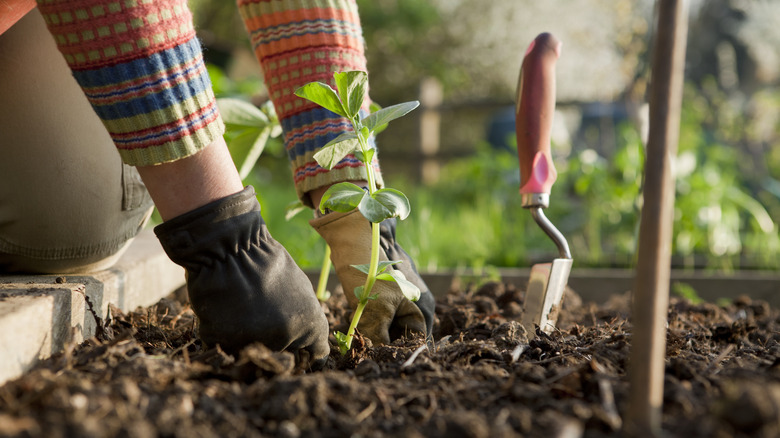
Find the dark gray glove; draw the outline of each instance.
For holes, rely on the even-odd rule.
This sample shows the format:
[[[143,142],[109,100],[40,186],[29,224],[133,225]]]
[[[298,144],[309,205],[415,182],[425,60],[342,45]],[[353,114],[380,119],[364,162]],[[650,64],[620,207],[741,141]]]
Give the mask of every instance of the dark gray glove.
[[[285,350],[294,353],[299,364],[305,367],[319,368],[324,365],[330,350],[327,338],[329,329],[327,320],[316,298],[310,281],[294,262],[288,253],[268,232],[252,187],[248,187],[238,193],[216,201],[168,221],[156,227],[155,232],[170,259],[185,268],[187,275],[187,287],[193,310],[200,320],[200,338],[208,345],[219,344],[225,351],[234,353],[250,343],[260,342],[277,351]]]
[[[401,271],[407,279],[418,287],[422,293],[420,297],[415,303],[423,314],[425,321],[427,338],[430,338],[432,329],[435,309],[435,300],[430,290],[419,274],[413,261],[406,251],[396,242],[396,218],[391,218],[380,223],[380,245],[384,251],[389,260],[402,260],[403,262],[392,266],[393,268]]]

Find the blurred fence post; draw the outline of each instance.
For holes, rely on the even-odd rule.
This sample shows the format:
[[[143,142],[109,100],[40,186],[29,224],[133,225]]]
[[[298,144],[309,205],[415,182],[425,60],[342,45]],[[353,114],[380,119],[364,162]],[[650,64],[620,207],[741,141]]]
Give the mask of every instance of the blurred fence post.
[[[419,175],[421,183],[428,185],[438,181],[440,168],[440,163],[437,156],[440,148],[440,127],[441,123],[440,106],[443,100],[443,92],[441,83],[435,78],[428,77],[423,79],[420,85],[420,93],[419,98],[421,105],[421,110],[419,132],[420,136],[419,141]]]

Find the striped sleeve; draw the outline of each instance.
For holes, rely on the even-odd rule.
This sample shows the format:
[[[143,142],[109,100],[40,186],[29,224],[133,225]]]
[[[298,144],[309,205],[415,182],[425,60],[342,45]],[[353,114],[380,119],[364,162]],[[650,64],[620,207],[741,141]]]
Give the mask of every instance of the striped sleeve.
[[[312,157],[320,148],[340,134],[351,129],[350,121],[294,95],[294,91],[299,87],[314,80],[335,86],[333,76],[335,72],[354,70],[366,71],[363,36],[355,0],[238,0],[238,7],[251,41],[256,56],[262,67],[265,81],[284,131],[284,138],[298,196],[305,203],[310,204],[306,192],[337,182],[367,179],[361,162],[350,154],[330,171],[319,166]],[[382,182],[377,160],[374,165],[380,187]],[[369,99],[365,98],[364,111],[368,109]]]
[[[204,148],[224,132],[224,126],[219,115],[186,0],[38,0],[39,8],[61,52],[94,109],[107,129],[126,164],[141,166],[160,164],[189,156]]]

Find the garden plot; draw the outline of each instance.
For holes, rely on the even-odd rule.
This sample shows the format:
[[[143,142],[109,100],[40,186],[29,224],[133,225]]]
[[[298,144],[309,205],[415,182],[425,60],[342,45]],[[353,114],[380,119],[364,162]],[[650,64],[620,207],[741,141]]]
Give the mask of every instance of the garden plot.
[[[197,321],[187,304],[171,299],[129,314],[114,313],[97,338],[69,347],[22,377],[0,388],[0,436],[222,436],[411,436],[493,437],[619,436],[629,391],[626,373],[631,337],[627,296],[617,296],[604,305],[583,304],[569,291],[558,331],[529,339],[519,322],[524,294],[511,285],[491,283],[453,291],[438,300],[434,348],[426,347],[422,339],[409,339],[385,346],[371,346],[359,336],[347,356],[340,355],[335,340],[326,370],[306,374],[295,368],[291,354],[270,352],[261,345],[249,346],[235,358],[215,349],[205,350],[196,336]],[[777,436],[780,432],[780,312],[765,303],[742,298],[723,306],[673,299],[669,311],[663,426],[669,436],[690,437]],[[345,330],[347,308],[339,292],[323,305],[334,330]]]

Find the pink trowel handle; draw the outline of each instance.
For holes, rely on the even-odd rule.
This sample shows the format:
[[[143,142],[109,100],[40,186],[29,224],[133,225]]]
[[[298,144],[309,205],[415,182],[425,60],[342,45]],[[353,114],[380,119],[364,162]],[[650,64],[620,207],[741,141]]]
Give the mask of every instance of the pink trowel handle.
[[[523,196],[523,207],[538,206],[547,207],[550,190],[557,176],[550,153],[550,139],[556,95],[555,76],[555,66],[560,54],[562,43],[550,33],[542,33],[536,37],[527,50],[522,65],[518,86],[516,112],[516,131],[521,180],[520,185],[520,192]]]

